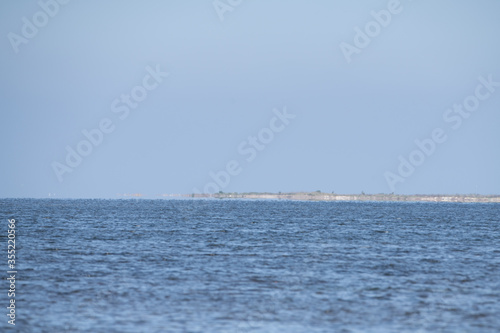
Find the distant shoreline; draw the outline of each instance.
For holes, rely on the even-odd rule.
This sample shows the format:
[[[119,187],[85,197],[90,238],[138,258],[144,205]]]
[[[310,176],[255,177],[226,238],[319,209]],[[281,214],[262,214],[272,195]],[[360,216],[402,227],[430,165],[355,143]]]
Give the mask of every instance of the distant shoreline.
[[[346,194],[324,193],[317,191],[315,192],[300,192],[278,193],[259,193],[255,192],[245,193],[226,193],[204,194],[197,194],[179,195],[184,197],[201,198],[236,199],[256,199],[265,200],[269,199],[303,201],[366,201],[389,202],[447,202],[496,203],[500,203],[500,195],[478,195],[474,194],[464,195],[408,195],[386,194]]]

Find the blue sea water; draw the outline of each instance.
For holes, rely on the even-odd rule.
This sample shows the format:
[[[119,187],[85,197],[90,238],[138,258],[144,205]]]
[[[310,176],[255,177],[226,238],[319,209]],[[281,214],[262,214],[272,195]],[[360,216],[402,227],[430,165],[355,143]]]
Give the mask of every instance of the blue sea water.
[[[500,332],[500,204],[257,201],[233,200],[62,200],[1,199],[0,203],[1,229],[3,280],[0,331],[7,332],[11,326],[7,322],[7,219],[16,219],[16,331],[23,332]]]

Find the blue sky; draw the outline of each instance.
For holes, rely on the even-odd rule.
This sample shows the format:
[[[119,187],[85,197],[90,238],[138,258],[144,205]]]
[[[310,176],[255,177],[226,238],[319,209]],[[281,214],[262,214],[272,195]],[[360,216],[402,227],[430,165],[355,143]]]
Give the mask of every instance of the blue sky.
[[[496,1],[320,1],[291,0],[215,1],[38,1],[1,1],[0,6],[0,74],[0,157],[0,197],[26,197],[113,198],[119,193],[140,193],[152,197],[158,194],[215,191],[316,191],[343,193],[467,193],[500,194],[500,130],[500,44],[498,40],[500,3]],[[462,105],[462,113],[453,110],[454,104]],[[436,129],[441,136],[432,137]]]

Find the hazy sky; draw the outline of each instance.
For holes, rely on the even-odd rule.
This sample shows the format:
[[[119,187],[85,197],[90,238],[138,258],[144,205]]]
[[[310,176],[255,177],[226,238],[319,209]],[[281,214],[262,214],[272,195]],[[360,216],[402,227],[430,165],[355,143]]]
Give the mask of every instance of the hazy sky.
[[[343,193],[467,193],[500,194],[500,38],[500,2],[495,0],[473,1],[442,0],[360,1],[257,0],[151,1],[12,1],[0,1],[0,92],[0,197],[112,197],[119,193],[141,193],[151,196],[163,193],[191,193],[195,191],[316,191]]]

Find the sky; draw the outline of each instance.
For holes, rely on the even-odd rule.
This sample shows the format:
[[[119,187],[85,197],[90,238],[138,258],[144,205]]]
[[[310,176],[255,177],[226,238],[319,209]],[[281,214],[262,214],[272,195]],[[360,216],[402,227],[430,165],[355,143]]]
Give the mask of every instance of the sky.
[[[323,191],[329,193],[468,194],[500,194],[500,39],[500,2],[493,0],[391,1],[265,0],[127,1],[65,0],[0,1],[0,198],[117,198],[122,194],[140,193],[147,197],[176,193]]]

